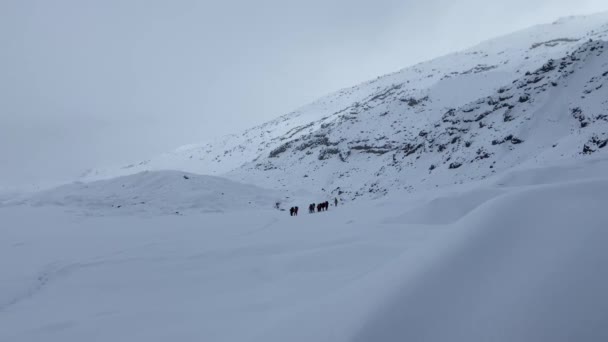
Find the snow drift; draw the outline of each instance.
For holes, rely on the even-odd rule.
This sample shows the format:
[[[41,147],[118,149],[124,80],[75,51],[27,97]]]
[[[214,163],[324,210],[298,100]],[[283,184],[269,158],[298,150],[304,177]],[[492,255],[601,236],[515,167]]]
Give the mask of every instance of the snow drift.
[[[273,328],[260,335],[256,341],[553,341],[605,341],[608,337],[608,299],[604,293],[608,283],[608,274],[603,267],[608,261],[604,246],[608,241],[608,214],[604,209],[608,201],[608,159],[593,159],[590,163],[560,165],[541,169],[523,169],[505,175],[510,181],[491,179],[473,186],[457,186],[455,195],[442,197],[444,202],[462,213],[456,220],[452,212],[436,211],[434,200],[418,206],[432,224],[426,234],[437,233],[437,221],[448,222],[441,233],[413,248],[404,248],[402,253],[376,269],[345,285],[342,290],[301,308],[299,312],[278,322]],[[399,215],[390,220],[391,225],[401,221],[404,229],[416,229],[407,216]],[[542,185],[526,184],[528,179],[548,176],[551,181]],[[477,198],[477,205],[471,210],[469,201],[462,202],[463,198]],[[487,193],[502,194],[488,197]]]

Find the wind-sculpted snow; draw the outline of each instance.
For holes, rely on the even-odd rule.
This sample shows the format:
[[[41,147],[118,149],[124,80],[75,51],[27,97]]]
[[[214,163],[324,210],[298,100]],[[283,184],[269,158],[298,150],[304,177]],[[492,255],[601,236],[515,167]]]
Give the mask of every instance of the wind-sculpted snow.
[[[608,299],[600,289],[608,288],[608,275],[602,268],[608,261],[608,254],[603,250],[608,237],[605,225],[608,215],[603,208],[608,190],[608,179],[556,185],[517,192],[497,199],[480,208],[463,222],[463,235],[440,260],[429,266],[418,279],[406,280],[380,304],[370,320],[364,324],[351,341],[563,341],[579,340],[602,341],[608,339]]]
[[[84,179],[107,178],[146,170],[175,169],[202,174],[222,175],[243,182],[276,189],[306,189],[349,200],[365,197],[379,197],[396,190],[416,190],[481,179],[524,162],[537,165],[560,159],[577,158],[605,151],[606,140],[608,60],[605,41],[608,37],[608,13],[593,16],[565,18],[548,25],[542,25],[482,43],[470,49],[422,63],[330,95],[302,108],[252,129],[207,143],[185,146],[171,153],[117,170],[90,172]]]
[[[399,216],[385,220],[386,223],[428,224],[447,224],[456,222],[481,205],[495,197],[506,193],[498,189],[491,188],[489,189],[481,189],[474,191],[467,191],[463,193],[449,194],[415,206]],[[435,213],[441,213],[441,215],[435,215]],[[458,202],[458,206],[453,204]]]
[[[552,183],[541,185],[532,184],[504,187],[505,183],[495,188],[496,180],[489,180],[480,188],[469,189],[458,196],[442,197],[452,210],[440,210],[434,201],[418,206],[419,217],[425,216],[433,228],[438,221],[453,222],[444,226],[444,232],[420,249],[410,249],[346,287],[339,293],[303,307],[295,314],[282,320],[256,341],[515,341],[604,341],[608,336],[608,299],[603,293],[608,284],[608,274],[602,269],[608,258],[604,247],[608,240],[608,232],[605,228],[608,216],[603,208],[608,202],[607,162],[603,159],[585,163],[554,166],[541,169],[521,169],[508,178],[513,180],[549,177]],[[411,215],[405,214],[386,221],[393,223],[402,222],[405,229],[410,228]],[[460,210],[462,215],[456,223],[451,220],[454,210]],[[477,199],[475,207],[470,211],[471,199]]]

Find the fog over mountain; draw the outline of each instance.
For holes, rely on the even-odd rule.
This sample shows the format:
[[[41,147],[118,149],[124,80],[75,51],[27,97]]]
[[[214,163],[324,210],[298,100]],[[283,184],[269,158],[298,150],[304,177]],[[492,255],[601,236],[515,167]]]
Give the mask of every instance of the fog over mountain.
[[[118,164],[149,157],[187,143],[201,141],[236,132],[279,116],[329,93],[437,56],[472,46],[482,40],[562,16],[595,12],[608,8],[604,1],[530,1],[492,2],[473,0],[455,2],[442,0],[424,1],[321,1],[291,2],[268,0],[259,2],[239,1],[216,3],[201,1],[87,1],[65,0],[53,1],[9,0],[0,2],[0,40],[4,46],[0,63],[0,186],[18,186],[73,179],[87,168]]]

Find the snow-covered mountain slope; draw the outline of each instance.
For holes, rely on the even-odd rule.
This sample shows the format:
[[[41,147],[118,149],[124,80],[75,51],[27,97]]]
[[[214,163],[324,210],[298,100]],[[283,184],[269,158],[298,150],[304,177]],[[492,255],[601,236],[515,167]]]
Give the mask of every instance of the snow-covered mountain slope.
[[[246,131],[205,144],[185,146],[171,153],[117,170],[89,172],[83,179],[96,179],[157,169],[176,169],[203,174],[225,175],[233,179],[266,187],[323,191],[349,199],[365,196],[381,196],[394,189],[425,188],[479,179],[521,163],[539,163],[561,158],[570,158],[601,151],[607,138],[608,55],[604,41],[608,39],[608,12],[596,15],[561,19],[551,24],[538,26],[484,43],[467,50],[435,59],[330,95],[287,115]]]
[[[601,41],[586,42],[565,58],[549,61],[539,68],[529,72],[481,99],[441,112],[424,112],[424,119],[416,121],[402,115],[398,107],[379,113],[376,107],[365,112],[340,115],[312,133],[286,142],[264,156],[230,173],[232,177],[262,184],[267,176],[287,187],[300,183],[309,188],[323,188],[340,195],[353,191],[351,198],[368,194],[385,194],[391,189],[408,189],[440,186],[483,178],[525,162],[543,163],[560,158],[570,158],[593,153],[605,147],[608,140],[608,43]],[[411,107],[425,107],[424,102],[433,100],[426,97]],[[373,121],[373,115],[385,115],[381,120]]]
[[[406,194],[396,192],[375,201],[362,200],[324,212],[293,217],[270,208],[224,213],[194,213],[190,215],[81,217],[52,207],[0,207],[0,341],[23,342],[50,341],[75,342],[93,340],[118,342],[211,341],[316,342],[391,341],[585,341],[602,342],[608,339],[608,272],[608,228],[608,157],[597,154],[585,159],[532,169],[523,165],[481,181]]]
[[[25,205],[34,206],[58,206],[73,209],[96,215],[115,215],[140,213],[147,214],[179,214],[197,212],[224,212],[265,208],[271,208],[278,202],[284,202],[284,196],[281,192],[239,183],[215,176],[204,176],[175,171],[152,171],[88,183],[74,183],[9,201],[3,204],[7,206]]]

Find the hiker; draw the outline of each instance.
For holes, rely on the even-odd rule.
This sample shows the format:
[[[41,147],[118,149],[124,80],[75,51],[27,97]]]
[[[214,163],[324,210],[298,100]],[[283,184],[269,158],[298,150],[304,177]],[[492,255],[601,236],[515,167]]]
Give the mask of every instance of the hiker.
[[[336,197],[334,201],[336,208],[338,204],[338,200]]]
[[[309,213],[314,213],[315,211],[315,204],[313,203],[309,205]]]
[[[318,204],[317,205],[317,212],[321,212],[322,210],[322,204],[320,203]]]
[[[296,208],[292,207],[290,209],[290,216],[294,216],[294,213],[295,209]]]
[[[296,217],[298,214],[299,207],[298,209],[297,205],[294,209],[294,213]]]

